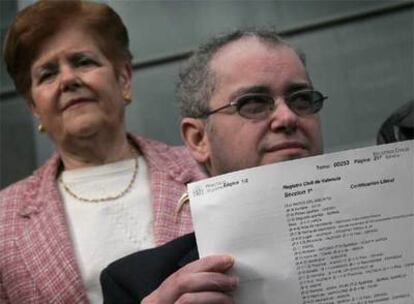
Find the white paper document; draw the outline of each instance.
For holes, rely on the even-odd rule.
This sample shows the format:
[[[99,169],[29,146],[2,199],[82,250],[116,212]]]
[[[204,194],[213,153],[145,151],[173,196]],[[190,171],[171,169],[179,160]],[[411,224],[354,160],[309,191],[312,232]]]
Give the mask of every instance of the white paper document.
[[[200,256],[215,254],[229,254],[235,257],[236,263],[232,270],[240,279],[240,285],[234,295],[237,304],[369,304],[373,303],[414,304],[414,140],[397,143],[346,151],[264,166],[223,175],[190,184],[188,190],[197,242]]]

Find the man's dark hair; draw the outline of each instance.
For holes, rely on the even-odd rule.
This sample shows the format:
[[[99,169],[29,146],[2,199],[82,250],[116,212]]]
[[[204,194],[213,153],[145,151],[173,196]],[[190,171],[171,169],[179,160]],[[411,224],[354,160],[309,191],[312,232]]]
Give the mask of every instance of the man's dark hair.
[[[281,38],[276,31],[267,29],[247,29],[245,30],[239,30],[213,37],[199,47],[189,58],[182,68],[179,74],[179,79],[176,92],[182,117],[198,117],[209,111],[209,101],[214,91],[216,84],[215,76],[209,67],[212,59],[217,52],[225,46],[231,43],[247,37],[254,37],[263,42],[274,46],[283,45],[291,47],[288,43]],[[304,54],[295,50],[304,65],[305,63],[305,58]]]

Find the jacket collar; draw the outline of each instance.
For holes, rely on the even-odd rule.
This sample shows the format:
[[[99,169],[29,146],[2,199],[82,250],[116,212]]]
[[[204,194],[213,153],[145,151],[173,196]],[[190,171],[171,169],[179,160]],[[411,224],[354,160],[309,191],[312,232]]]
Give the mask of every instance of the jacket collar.
[[[150,168],[156,172],[165,172],[174,180],[181,184],[186,184],[192,181],[201,179],[206,177],[201,170],[195,172],[192,170],[192,166],[189,166],[180,159],[176,158],[176,151],[183,148],[188,157],[192,159],[192,157],[188,151],[182,147],[172,147],[160,142],[149,139],[139,136],[128,134],[128,136],[137,146],[137,147],[142,153]]]
[[[29,178],[23,199],[26,203],[19,211],[20,218],[15,242],[23,261],[26,261],[26,266],[35,283],[45,299],[54,299],[53,302],[82,302],[87,303],[85,290],[82,284],[78,267],[72,247],[61,197],[56,182],[56,175],[60,161],[58,155],[54,154],[51,159],[47,162]],[[59,286],[60,293],[56,294],[56,286]]]
[[[174,180],[181,184],[186,184],[206,177],[201,170],[196,172],[184,163],[180,163],[175,156],[175,150],[181,147],[172,147],[157,141],[151,140],[140,136],[136,136],[128,133],[128,137],[136,146],[143,155],[151,170],[155,172],[166,172]],[[57,179],[58,170],[61,161],[59,155],[55,152],[49,160],[41,167],[35,171],[33,175],[28,178],[29,185],[25,194],[27,204],[23,204],[19,211],[19,215],[23,217],[29,217],[33,214],[39,213],[47,204],[48,198],[44,189],[48,189],[55,198],[60,198],[57,186]],[[190,158],[192,156],[187,152]]]
[[[57,189],[56,180],[58,168],[60,164],[60,159],[58,154],[55,152],[47,162],[34,172],[32,176],[28,177],[28,184],[25,188],[26,193],[23,194],[23,201],[28,203],[22,205],[18,213],[21,217],[29,217],[33,214],[37,214],[46,206],[49,199],[50,199],[49,195],[52,195],[56,199],[60,200],[60,196]]]

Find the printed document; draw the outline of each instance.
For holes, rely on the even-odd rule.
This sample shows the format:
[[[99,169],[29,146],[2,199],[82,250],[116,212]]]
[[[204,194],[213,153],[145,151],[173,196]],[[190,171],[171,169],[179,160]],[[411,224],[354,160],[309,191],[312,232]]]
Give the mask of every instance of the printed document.
[[[392,144],[375,146],[278,163],[226,174],[190,184],[188,190],[197,242],[200,256],[215,254],[231,254],[236,262],[232,270],[240,279],[239,289],[233,294],[237,304],[368,304],[373,303],[414,304],[414,140]]]

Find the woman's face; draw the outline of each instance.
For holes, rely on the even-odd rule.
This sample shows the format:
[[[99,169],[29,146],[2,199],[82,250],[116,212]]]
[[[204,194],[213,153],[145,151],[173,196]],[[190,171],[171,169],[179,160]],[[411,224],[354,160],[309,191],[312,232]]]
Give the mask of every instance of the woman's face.
[[[110,134],[123,131],[124,110],[125,104],[122,93],[130,93],[131,69],[128,63],[118,67],[119,73],[115,73],[113,64],[102,53],[92,35],[80,27],[70,26],[60,31],[42,44],[36,57],[31,67],[31,79],[32,83],[30,91],[32,99],[30,106],[33,112],[57,146],[61,147],[65,142],[71,142],[70,138],[87,138],[95,135],[99,132],[106,132]]]

